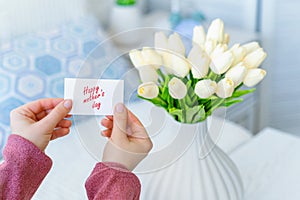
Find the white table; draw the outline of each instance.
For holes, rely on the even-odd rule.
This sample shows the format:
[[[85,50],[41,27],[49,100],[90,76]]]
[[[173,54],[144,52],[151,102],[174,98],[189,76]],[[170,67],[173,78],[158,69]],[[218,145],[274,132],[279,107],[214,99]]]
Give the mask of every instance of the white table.
[[[267,128],[263,130],[256,136],[243,145],[238,148],[230,154],[232,159],[235,161],[240,171],[244,183],[245,193],[245,200],[284,200],[282,199],[296,200],[300,199],[300,158],[299,154],[300,150],[300,138],[271,128]]]

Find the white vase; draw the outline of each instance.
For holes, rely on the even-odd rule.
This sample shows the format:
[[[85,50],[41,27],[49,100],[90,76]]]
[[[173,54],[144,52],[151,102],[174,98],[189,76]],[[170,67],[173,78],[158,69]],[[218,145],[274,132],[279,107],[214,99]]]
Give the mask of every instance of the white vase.
[[[140,27],[141,14],[138,6],[136,5],[129,5],[125,6],[115,4],[117,5],[114,5],[111,11],[110,22],[109,29],[111,34],[115,36],[112,38],[117,44],[122,45],[131,45],[136,44],[138,43],[140,39],[140,35],[136,34],[133,35],[130,31],[139,27]]]
[[[237,168],[230,158],[218,147],[214,143],[211,139],[208,133],[207,121],[196,124],[185,124],[179,123],[168,117],[162,129],[160,129],[156,140],[154,135],[154,141],[160,141],[160,144],[154,143],[156,151],[149,154],[147,158],[136,168],[135,172],[141,180],[142,186],[141,199],[146,200],[165,200],[169,199],[176,200],[236,200],[242,199],[243,191],[243,187],[239,172]],[[171,141],[169,144],[165,145],[168,140]]]

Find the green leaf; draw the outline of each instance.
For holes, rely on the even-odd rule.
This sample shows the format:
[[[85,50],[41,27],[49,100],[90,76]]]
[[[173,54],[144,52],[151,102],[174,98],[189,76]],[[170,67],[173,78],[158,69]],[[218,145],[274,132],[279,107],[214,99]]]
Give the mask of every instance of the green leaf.
[[[183,122],[183,111],[179,109],[173,108],[172,109],[168,109],[170,110],[168,111],[171,115],[175,117],[176,120],[177,118],[177,121],[182,122]]]
[[[152,99],[148,99],[140,96],[138,95],[139,98],[149,101],[157,106],[167,108],[167,103],[165,101],[158,97]]]
[[[202,105],[197,105],[199,106],[195,106],[191,108],[188,108],[185,110],[186,114],[186,123],[193,123],[199,121],[204,118],[205,118],[205,113],[204,106]]]
[[[223,102],[223,106],[227,107],[232,106],[232,105],[243,101],[243,99],[233,99],[229,100],[225,100],[227,101]]]
[[[247,90],[238,90],[233,93],[232,98],[237,98],[250,93],[254,92],[256,89],[254,88]]]

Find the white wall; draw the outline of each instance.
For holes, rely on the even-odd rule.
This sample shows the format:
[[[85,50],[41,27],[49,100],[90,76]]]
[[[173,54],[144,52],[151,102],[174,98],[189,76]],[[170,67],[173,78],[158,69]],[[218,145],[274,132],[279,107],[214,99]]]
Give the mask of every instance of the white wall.
[[[299,85],[300,81],[300,56],[298,55],[300,51],[300,38],[299,40],[300,30],[299,26],[300,22],[300,14],[299,10],[300,6],[300,2],[293,0],[265,0],[263,6],[263,15],[262,34],[268,48],[269,58],[267,65],[269,73],[269,80],[268,87],[263,88],[264,95],[270,97],[265,101],[265,105],[268,105],[268,111],[265,117],[267,119],[266,123],[279,129],[300,135],[300,89]]]

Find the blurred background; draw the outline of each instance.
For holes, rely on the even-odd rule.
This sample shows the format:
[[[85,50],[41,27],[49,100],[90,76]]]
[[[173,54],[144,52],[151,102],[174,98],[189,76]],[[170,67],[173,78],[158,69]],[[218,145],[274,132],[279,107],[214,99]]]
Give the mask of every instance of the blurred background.
[[[45,97],[63,97],[63,77],[76,77],[82,63],[88,54],[100,43],[112,35],[138,27],[156,27],[178,31],[187,37],[191,36],[193,26],[201,24],[206,27],[214,18],[221,18],[225,23],[225,29],[231,36],[231,43],[244,43],[257,40],[269,55],[262,65],[268,72],[266,79],[258,86],[258,91],[246,97],[244,102],[228,110],[227,118],[245,127],[254,134],[269,126],[296,135],[300,135],[300,89],[298,85],[300,80],[300,56],[296,56],[299,50],[300,20],[299,1],[289,0],[247,0],[241,1],[229,0],[225,1],[217,0],[206,1],[202,0],[108,0],[75,0],[71,2],[66,0],[26,0],[22,1],[14,0],[9,1],[0,0],[0,127],[0,140],[2,147],[6,140],[9,130],[9,113],[11,109],[34,99]],[[141,44],[148,39],[145,35],[136,35],[114,43],[110,48],[102,51],[94,62],[98,62],[112,51],[117,51],[125,46]],[[126,67],[109,72],[115,74],[122,74]],[[93,68],[85,72],[87,76],[93,73]],[[122,60],[120,65],[125,65],[126,61]]]

